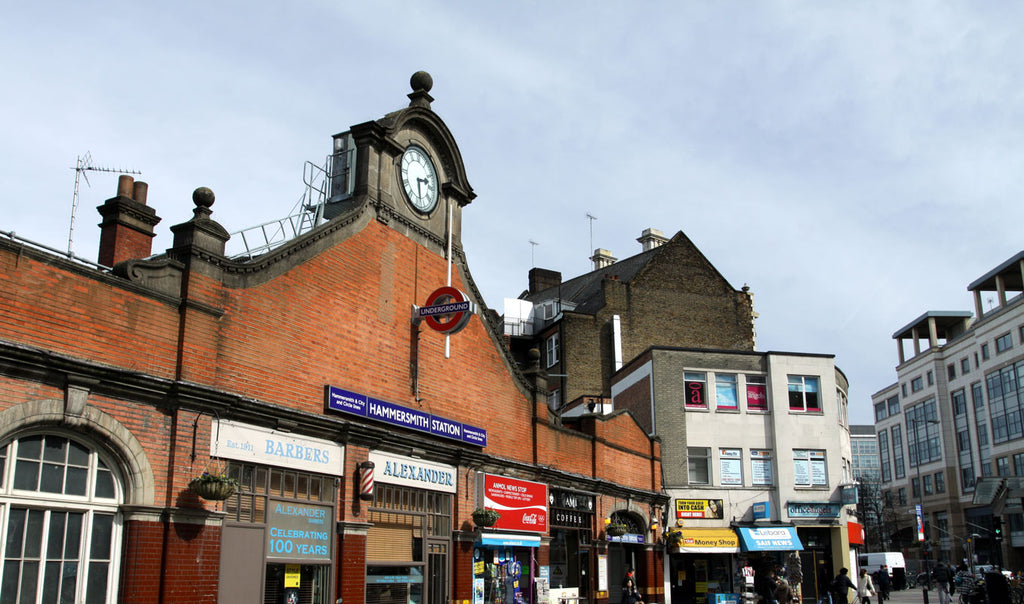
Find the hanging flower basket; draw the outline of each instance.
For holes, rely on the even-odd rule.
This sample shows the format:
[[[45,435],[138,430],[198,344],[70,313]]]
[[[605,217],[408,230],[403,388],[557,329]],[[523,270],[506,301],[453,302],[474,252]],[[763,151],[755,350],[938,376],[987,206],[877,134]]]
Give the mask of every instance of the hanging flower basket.
[[[235,492],[237,487],[237,480],[223,475],[211,474],[205,473],[189,482],[190,490],[203,499],[213,501],[218,501],[225,500],[232,496]]]
[[[682,532],[678,531],[669,531],[665,536],[666,542],[668,546],[674,548],[681,547],[683,541],[683,537]]]
[[[475,525],[479,527],[493,527],[501,516],[501,514],[495,510],[483,508],[478,508],[472,512],[471,516]]]
[[[613,522],[606,525],[606,531],[607,535],[614,537],[625,535],[628,532],[629,528],[626,524],[622,523]]]

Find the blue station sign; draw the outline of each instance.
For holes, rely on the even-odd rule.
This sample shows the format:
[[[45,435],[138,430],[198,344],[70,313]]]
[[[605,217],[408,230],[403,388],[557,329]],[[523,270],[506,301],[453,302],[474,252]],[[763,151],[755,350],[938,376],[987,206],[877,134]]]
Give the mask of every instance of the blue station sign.
[[[487,434],[485,429],[424,412],[328,385],[326,396],[328,409],[366,418],[452,440],[483,447],[487,446]]]

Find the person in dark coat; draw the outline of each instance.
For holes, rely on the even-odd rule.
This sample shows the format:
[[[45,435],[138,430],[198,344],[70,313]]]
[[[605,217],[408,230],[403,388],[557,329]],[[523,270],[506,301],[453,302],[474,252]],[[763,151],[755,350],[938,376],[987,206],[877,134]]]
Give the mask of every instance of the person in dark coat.
[[[642,599],[640,595],[635,575],[634,569],[629,567],[623,580],[622,587],[623,594],[621,599],[622,604],[642,604]]]
[[[888,569],[886,565],[882,565],[878,573],[876,584],[878,588],[879,600],[881,602],[889,599],[891,583]]]
[[[834,578],[829,587],[829,592],[832,598],[833,604],[846,604],[848,600],[849,589],[856,591],[856,587],[848,575],[849,570],[843,566],[840,570],[838,575]]]
[[[755,582],[754,587],[755,593],[763,599],[763,604],[774,604],[776,600],[776,595],[777,583],[774,570],[769,567],[762,567],[757,570],[755,574]]]
[[[1001,602],[1011,602],[1010,598],[1009,583],[1005,575],[996,567],[995,569],[985,573],[985,586],[988,602],[994,603]]]

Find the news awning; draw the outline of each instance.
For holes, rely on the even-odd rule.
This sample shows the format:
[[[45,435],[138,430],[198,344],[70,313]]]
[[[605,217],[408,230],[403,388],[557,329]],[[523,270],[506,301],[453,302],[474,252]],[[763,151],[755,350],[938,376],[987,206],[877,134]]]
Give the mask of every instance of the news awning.
[[[763,527],[759,528],[739,527],[737,531],[740,537],[743,551],[801,551],[803,547],[794,527]]]
[[[672,552],[687,553],[740,553],[740,547],[739,538],[734,530],[727,528],[693,528],[680,530],[682,537],[678,547],[673,548]]]
[[[489,533],[481,536],[481,544],[484,546],[525,547],[535,548],[540,546],[540,535],[511,534]]]

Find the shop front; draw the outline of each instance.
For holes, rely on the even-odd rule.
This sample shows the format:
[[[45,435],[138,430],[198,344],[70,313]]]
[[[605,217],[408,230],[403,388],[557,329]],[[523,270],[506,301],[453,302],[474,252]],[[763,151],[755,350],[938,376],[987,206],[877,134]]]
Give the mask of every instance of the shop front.
[[[608,574],[610,578],[608,594],[609,604],[621,604],[623,597],[622,586],[625,576],[629,569],[634,569],[639,577],[646,576],[648,570],[645,566],[647,562],[647,524],[644,518],[635,513],[621,510],[613,512],[606,525],[607,555]],[[626,528],[624,534],[609,534],[609,528],[612,524]],[[644,585],[638,578],[637,586],[642,595],[653,586]]]
[[[673,604],[715,604],[717,595],[738,593],[733,578],[736,571],[736,556],[740,551],[739,539],[735,531],[729,528],[685,528],[671,533],[670,544],[669,576]]]
[[[550,568],[549,579],[551,589],[562,589],[577,588],[580,602],[585,603],[591,599],[592,551],[592,529],[594,525],[596,498],[591,494],[574,491],[552,488],[549,493],[550,523]]]
[[[477,488],[479,507],[499,512],[500,516],[493,527],[479,528],[480,538],[474,543],[473,560],[473,580],[474,604],[535,604],[535,579],[541,575],[537,555],[542,535],[548,530],[547,485],[498,475],[480,473],[478,477]]]
[[[843,545],[848,528],[839,523],[844,504],[837,502],[796,502],[792,501],[787,503],[786,509],[788,517],[799,525],[796,529],[804,548],[800,555],[804,572],[802,589],[805,596],[815,595],[819,596],[824,593],[840,567],[846,566],[853,569],[849,548]]]
[[[225,519],[221,535],[220,584],[220,602],[280,602],[290,604],[324,604],[333,600],[332,576],[335,546],[336,493],[339,477],[343,474],[344,449],[334,443],[225,420],[214,420],[212,431],[210,456],[216,460],[226,460],[227,474],[238,481],[237,491],[224,502]]]
[[[800,570],[803,584],[806,585],[807,580],[806,565],[800,564],[800,556],[792,554],[803,551],[803,545],[794,527],[788,526],[738,527],[736,531],[740,539],[742,557],[739,563],[740,567],[753,569],[755,580],[758,573],[768,573],[774,570],[785,569],[784,572],[793,584],[794,571]],[[796,587],[801,583],[797,580],[793,586],[797,598],[806,597],[808,591]]]
[[[372,450],[367,457],[374,467],[373,493],[367,512],[368,527],[366,542],[366,604],[422,604],[426,602],[444,602],[450,600],[452,506],[457,487],[457,472],[454,466]]]

